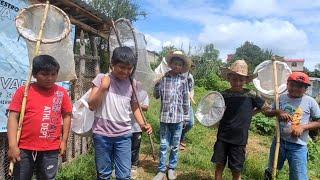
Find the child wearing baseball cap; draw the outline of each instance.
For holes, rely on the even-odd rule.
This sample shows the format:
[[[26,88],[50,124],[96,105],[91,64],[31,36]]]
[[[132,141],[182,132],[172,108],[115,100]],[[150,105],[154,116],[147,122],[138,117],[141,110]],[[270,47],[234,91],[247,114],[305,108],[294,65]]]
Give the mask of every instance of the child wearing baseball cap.
[[[289,168],[289,179],[291,180],[295,179],[304,180],[308,179],[307,167],[308,153],[308,149],[307,145],[309,137],[309,130],[317,129],[320,128],[320,109],[315,99],[305,94],[308,88],[311,84],[308,75],[302,72],[293,72],[289,77],[287,81],[287,86],[288,92],[279,97],[280,107],[279,105],[280,110],[275,110],[275,104],[273,107],[266,115],[271,116],[276,116],[280,122],[280,147],[278,161],[278,169],[281,170],[284,164],[285,160],[288,160]],[[265,179],[271,179],[271,175],[273,164],[275,144],[275,140],[274,138],[270,151],[268,167],[265,173]]]

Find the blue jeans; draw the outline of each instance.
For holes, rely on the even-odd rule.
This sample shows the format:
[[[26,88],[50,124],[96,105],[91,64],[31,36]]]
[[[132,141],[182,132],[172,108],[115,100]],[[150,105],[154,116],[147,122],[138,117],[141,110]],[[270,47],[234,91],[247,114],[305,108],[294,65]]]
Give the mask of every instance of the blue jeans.
[[[97,134],[93,134],[93,139],[95,150],[95,160],[97,171],[97,180],[106,179],[111,179],[112,170],[114,164],[116,179],[126,180],[130,180],[131,166],[131,138],[132,134],[128,134],[123,136],[115,137],[110,137],[104,136]]]
[[[277,169],[281,170],[283,166],[286,159],[288,160],[289,168],[289,179],[292,180],[307,180],[308,178],[307,168],[308,150],[307,146],[293,143],[282,140],[280,140],[280,146],[278,160],[278,164]],[[274,139],[271,146],[269,159],[268,168],[271,171],[273,168],[273,164],[275,145],[275,139]]]
[[[36,175],[37,179],[46,180],[54,180],[58,169],[58,160],[59,150],[47,151],[36,151],[26,150],[20,149],[20,156],[21,160],[15,164],[14,170],[13,175],[14,173],[14,179],[21,180],[31,180],[32,176],[33,176],[34,168],[36,169]]]
[[[185,141],[186,135],[192,128],[194,124],[194,115],[192,107],[190,106],[189,110],[189,114],[190,118],[188,122],[184,125],[181,136],[181,141]]]
[[[167,168],[166,166],[167,152],[168,148],[170,149],[169,162],[169,169],[175,169],[177,165],[178,161],[178,156],[181,133],[182,133],[183,122],[177,123],[166,123],[160,122],[160,157],[158,169],[162,172],[165,172]]]

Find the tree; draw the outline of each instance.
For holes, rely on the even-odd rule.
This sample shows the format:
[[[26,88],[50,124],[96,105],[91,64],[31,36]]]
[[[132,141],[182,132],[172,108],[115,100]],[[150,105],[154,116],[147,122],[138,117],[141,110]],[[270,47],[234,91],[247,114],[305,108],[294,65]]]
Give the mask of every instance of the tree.
[[[204,51],[203,56],[202,56],[205,61],[217,61],[219,56],[219,50],[215,49],[214,45],[211,43],[209,44],[204,47]]]
[[[141,8],[139,4],[132,0],[92,0],[90,3],[94,8],[104,14],[108,17],[115,20],[120,18],[124,18],[128,19],[132,22],[137,21],[142,15],[142,17],[146,17],[147,13],[143,10],[141,10]]]
[[[248,64],[250,72],[251,71],[253,71],[253,67],[254,69],[257,65],[266,60],[271,59],[271,58],[273,54],[271,51],[267,50],[263,50],[258,46],[253,44],[253,43],[246,41],[242,46],[236,49],[236,52],[233,58],[233,59],[232,63],[234,60],[245,59]]]

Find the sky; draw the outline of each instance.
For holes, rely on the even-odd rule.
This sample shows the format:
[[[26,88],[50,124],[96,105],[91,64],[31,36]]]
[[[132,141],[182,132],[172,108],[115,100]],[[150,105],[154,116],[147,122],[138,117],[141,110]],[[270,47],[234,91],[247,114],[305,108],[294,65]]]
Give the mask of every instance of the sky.
[[[308,69],[313,70],[316,64],[320,63],[320,0],[138,0],[137,2],[148,14],[146,18],[142,18],[134,23],[136,29],[145,34],[147,42],[147,49],[155,51],[160,51],[164,46],[173,45],[178,48],[188,51],[190,45],[192,52],[198,52],[195,47],[201,47],[212,42],[220,52],[220,59],[225,60],[228,54],[235,53],[236,49],[242,45],[246,41],[250,41],[264,50],[269,49],[275,54],[289,58],[301,58],[305,59],[305,65]]]

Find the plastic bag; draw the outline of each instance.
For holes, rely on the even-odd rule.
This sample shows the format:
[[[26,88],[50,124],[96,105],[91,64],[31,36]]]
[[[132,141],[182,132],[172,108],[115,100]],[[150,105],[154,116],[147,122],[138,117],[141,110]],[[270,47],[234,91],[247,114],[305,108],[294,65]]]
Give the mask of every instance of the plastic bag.
[[[94,120],[94,111],[92,111],[89,109],[88,100],[92,89],[89,89],[81,98],[74,103],[72,113],[73,115],[71,123],[71,127],[72,131],[78,135],[83,136],[90,136],[92,133],[92,131],[91,131]]]

